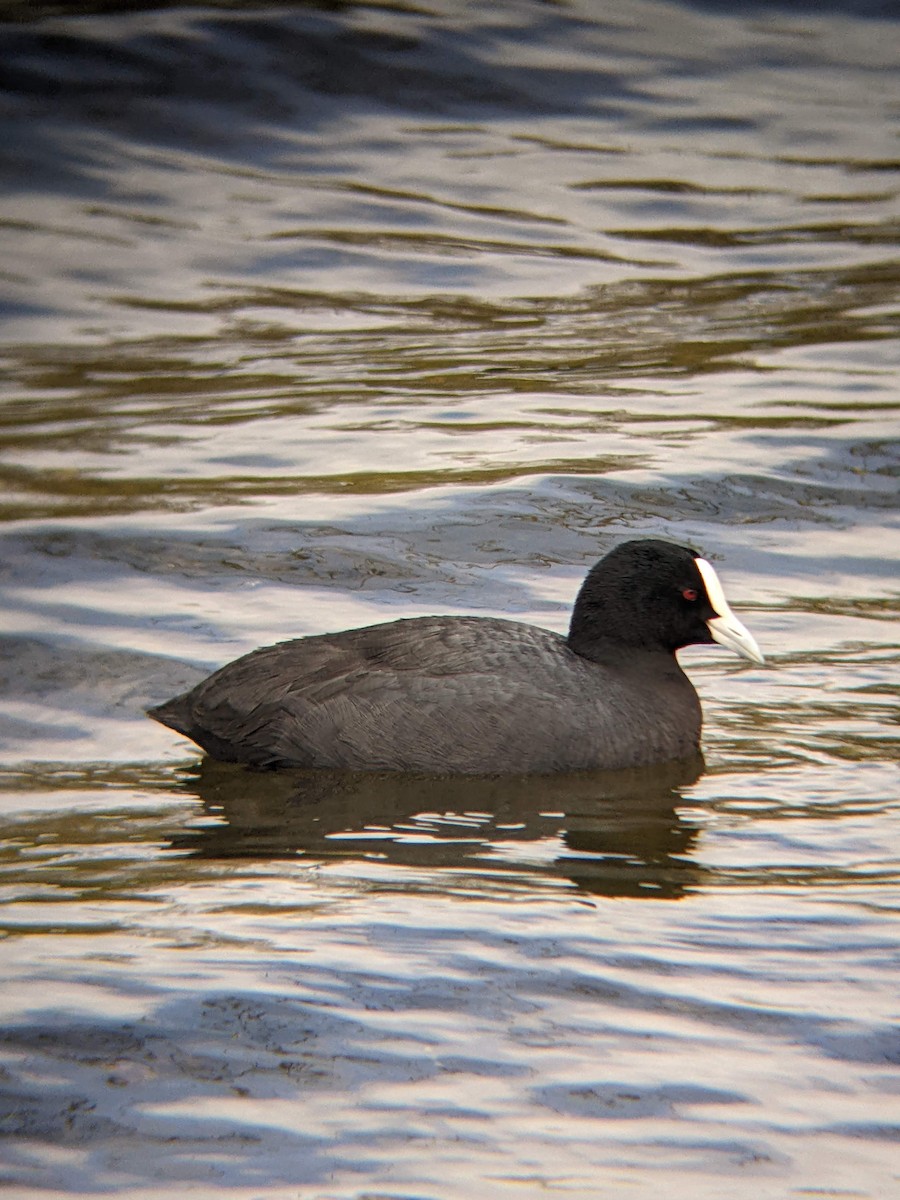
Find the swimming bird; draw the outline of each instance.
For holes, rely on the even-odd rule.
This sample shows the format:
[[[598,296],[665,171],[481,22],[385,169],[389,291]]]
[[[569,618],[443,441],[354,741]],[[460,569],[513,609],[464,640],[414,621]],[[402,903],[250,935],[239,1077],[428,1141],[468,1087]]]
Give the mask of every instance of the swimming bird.
[[[226,665],[186,693],[147,711],[154,719],[193,740],[213,758],[258,767],[314,767],[444,774],[498,775],[627,768],[686,758],[697,753],[703,724],[699,697],[674,656],[681,646],[718,642],[758,665],[765,661],[754,638],[730,609],[713,566],[695,550],[658,540],[632,540],[616,546],[590,570],[577,596],[567,636],[514,620],[471,616],[422,616],[292,640],[256,650]]]

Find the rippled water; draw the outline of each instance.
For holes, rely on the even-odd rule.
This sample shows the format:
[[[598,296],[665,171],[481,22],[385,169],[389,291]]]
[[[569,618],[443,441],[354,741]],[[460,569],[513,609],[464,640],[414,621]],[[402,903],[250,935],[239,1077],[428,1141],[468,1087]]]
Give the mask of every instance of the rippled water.
[[[426,4],[147,6],[0,5],[2,302],[0,749],[2,780],[0,1178],[12,1195],[158,1195],[454,1200],[469,1196],[887,1197],[899,1191],[897,632],[897,14],[879,2],[799,6],[507,1]],[[585,568],[621,537],[659,535],[702,548],[769,657],[766,670],[705,647],[682,654],[705,702],[705,761],[646,772],[524,780],[460,780],[296,773],[252,775],[210,762],[140,714],[217,664],[277,638],[428,611],[496,612],[561,629]]]

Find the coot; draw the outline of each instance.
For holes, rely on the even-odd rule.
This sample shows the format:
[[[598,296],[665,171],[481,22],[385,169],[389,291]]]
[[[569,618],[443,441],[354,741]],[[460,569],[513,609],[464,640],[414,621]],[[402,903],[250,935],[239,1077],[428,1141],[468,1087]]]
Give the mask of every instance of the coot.
[[[568,636],[511,620],[465,616],[426,616],[293,640],[256,650],[221,668],[187,693],[148,711],[150,716],[193,740],[214,758],[259,767],[317,767],[479,775],[524,774],[640,766],[688,757],[698,751],[702,722],[699,698],[674,656],[681,646],[719,642],[758,665],[764,661],[754,638],[730,610],[715,571],[696,551],[656,539],[621,543],[592,568],[577,595]]]

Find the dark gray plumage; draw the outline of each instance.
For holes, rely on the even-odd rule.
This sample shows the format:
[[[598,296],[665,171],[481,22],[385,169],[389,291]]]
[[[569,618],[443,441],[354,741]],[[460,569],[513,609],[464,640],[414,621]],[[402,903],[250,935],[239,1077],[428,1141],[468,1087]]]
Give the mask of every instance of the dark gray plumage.
[[[730,612],[712,568],[693,551],[658,541],[635,541],[618,546],[590,572],[578,596],[568,637],[511,620],[471,617],[421,617],[286,642],[257,650],[227,665],[187,693],[149,711],[154,718],[191,738],[215,758],[263,767],[294,766],[468,774],[524,774],[646,765],[689,756],[698,750],[702,720],[698,696],[674,657],[679,646],[719,640],[759,663],[763,660],[751,636]]]

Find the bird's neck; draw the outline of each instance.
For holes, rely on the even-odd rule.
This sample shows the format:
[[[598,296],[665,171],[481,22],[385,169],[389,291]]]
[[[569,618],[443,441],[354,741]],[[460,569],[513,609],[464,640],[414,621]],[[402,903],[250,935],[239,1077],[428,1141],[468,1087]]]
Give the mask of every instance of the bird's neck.
[[[618,636],[614,639],[597,633],[590,634],[571,628],[566,640],[570,649],[579,656],[593,662],[614,667],[618,670],[630,673],[644,671],[651,666],[655,673],[682,673],[673,651],[661,645],[648,645],[642,642],[630,642]]]

